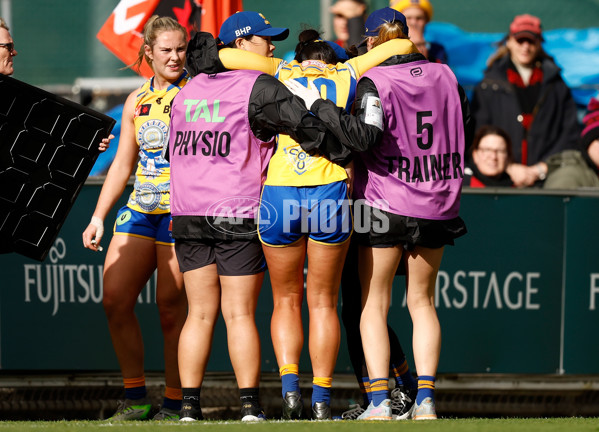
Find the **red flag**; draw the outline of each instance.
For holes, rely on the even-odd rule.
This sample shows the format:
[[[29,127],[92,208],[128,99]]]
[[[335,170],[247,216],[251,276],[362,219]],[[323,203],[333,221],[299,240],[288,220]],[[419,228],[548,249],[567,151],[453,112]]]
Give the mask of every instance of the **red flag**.
[[[202,0],[201,3],[202,11],[201,26],[201,30],[212,34],[217,37],[222,24],[230,15],[243,10],[242,0]]]
[[[190,35],[195,31],[202,28],[200,21],[205,21],[201,17],[203,12],[211,16],[217,9],[219,14],[226,13],[230,10],[236,11],[235,6],[241,8],[241,0],[204,2],[205,3],[214,3],[214,5],[202,5],[200,0],[121,0],[97,34],[98,39],[114,54],[127,65],[133,64],[137,59],[140,48],[143,42],[142,36],[143,28],[147,21],[152,15],[167,16],[174,18],[185,27]],[[153,75],[152,68],[143,60],[140,70],[140,74],[148,78]],[[220,20],[217,29],[217,34],[220,25],[230,14],[223,16],[218,15]]]
[[[128,66],[136,61],[140,48],[143,41],[142,36],[143,27],[155,10],[161,0],[121,0],[115,8],[113,12],[97,34],[98,39],[114,54]],[[149,65],[144,61],[141,66],[140,72],[143,77],[151,77],[153,72]]]

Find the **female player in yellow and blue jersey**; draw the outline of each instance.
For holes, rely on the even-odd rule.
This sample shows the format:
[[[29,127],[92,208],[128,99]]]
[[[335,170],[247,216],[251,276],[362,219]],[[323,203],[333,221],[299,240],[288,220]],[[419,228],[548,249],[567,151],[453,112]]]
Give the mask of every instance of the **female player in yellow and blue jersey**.
[[[304,340],[301,313],[304,291],[304,264],[307,255],[309,261],[307,279],[307,299],[310,323],[309,348],[313,370],[312,414],[315,419],[331,418],[330,395],[333,373],[340,343],[340,327],[337,312],[338,293],[343,265],[352,230],[351,213],[348,198],[348,176],[344,167],[330,161],[350,158],[350,153],[343,149],[325,155],[315,152],[306,152],[288,136],[279,135],[275,153],[269,164],[267,179],[263,190],[259,232],[267,262],[272,286],[274,307],[271,325],[271,335],[282,381],[283,418],[299,418],[303,408],[299,386],[299,360]],[[295,59],[287,65],[280,59],[261,57],[226,49],[220,51],[221,62],[229,69],[254,68],[274,75],[281,80],[295,79],[305,85],[313,82],[324,96],[347,110],[351,109],[357,80],[363,73],[395,54],[415,53],[417,48],[408,40],[394,40],[364,55],[341,63],[331,44],[321,40],[316,30],[305,30],[300,34]]]
[[[139,66],[145,57],[155,75],[127,98],[123,112],[121,136],[116,156],[109,170],[90,224],[83,233],[84,247],[99,251],[103,230],[103,221],[122,193],[136,164],[134,190],[125,206],[119,210],[105,261],[103,284],[103,303],[113,344],[122,372],[126,396],[111,420],[135,420],[148,418],[152,406],[146,394],[144,368],[144,353],[142,336],[134,310],[138,296],[153,272],[157,270],[156,300],[159,310],[164,339],[165,374],[166,388],[164,401],[155,419],[178,418],[182,397],[177,358],[178,340],[187,314],[187,302],[170,232],[170,166],[162,156],[162,149],[168,142],[170,104],[173,98],[189,79],[184,67],[188,35],[186,29],[171,18],[154,16],[144,26],[144,41],[135,65]]]

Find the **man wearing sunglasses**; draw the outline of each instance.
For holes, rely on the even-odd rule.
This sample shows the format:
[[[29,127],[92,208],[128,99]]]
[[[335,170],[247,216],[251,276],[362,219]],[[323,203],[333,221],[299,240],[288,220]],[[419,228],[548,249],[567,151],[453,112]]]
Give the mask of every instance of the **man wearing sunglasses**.
[[[13,64],[13,57],[17,55],[17,52],[14,47],[14,43],[9,32],[9,29],[5,21],[0,17],[0,73],[7,75],[12,75],[14,71]]]
[[[516,16],[509,27],[509,33],[502,41],[496,53],[490,58],[484,78],[475,88],[471,104],[477,128],[486,125],[493,125],[504,129],[511,138],[514,160],[506,169],[516,187],[539,186],[545,178],[547,171],[546,158],[563,150],[574,148],[580,132],[576,105],[569,89],[562,78],[560,69],[542,47],[543,38],[540,19],[531,15],[525,14]]]

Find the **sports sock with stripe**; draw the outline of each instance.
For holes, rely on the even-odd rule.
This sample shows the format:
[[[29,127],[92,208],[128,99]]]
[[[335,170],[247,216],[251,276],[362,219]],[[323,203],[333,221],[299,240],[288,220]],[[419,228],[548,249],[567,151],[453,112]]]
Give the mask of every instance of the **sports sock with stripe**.
[[[140,377],[132,378],[123,378],[123,381],[125,389],[125,395],[126,399],[135,400],[141,399],[147,396],[147,391],[145,381],[145,375]]]
[[[389,398],[389,393],[388,378],[374,378],[370,380],[370,386],[372,397],[372,404],[375,406],[379,406],[382,401]]]
[[[404,358],[403,362],[399,366],[392,364],[392,370],[397,386],[403,386],[408,389],[414,389],[418,387],[418,383],[414,378],[410,370],[406,359]]]
[[[420,404],[425,398],[429,397],[434,400],[435,382],[435,376],[418,376],[418,391],[416,401],[417,404]]]
[[[372,399],[372,395],[370,385],[370,381],[368,377],[362,377],[362,382],[359,383],[360,390],[363,398],[363,402],[364,408],[368,406]]]

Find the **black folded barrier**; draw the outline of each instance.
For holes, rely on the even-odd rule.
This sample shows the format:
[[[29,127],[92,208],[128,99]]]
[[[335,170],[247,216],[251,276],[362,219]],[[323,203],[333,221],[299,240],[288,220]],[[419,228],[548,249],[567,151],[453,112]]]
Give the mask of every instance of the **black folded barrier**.
[[[0,73],[0,253],[15,252],[42,262],[48,253],[95,162],[99,153],[98,147],[101,140],[109,135],[115,123],[114,119],[81,105]]]

